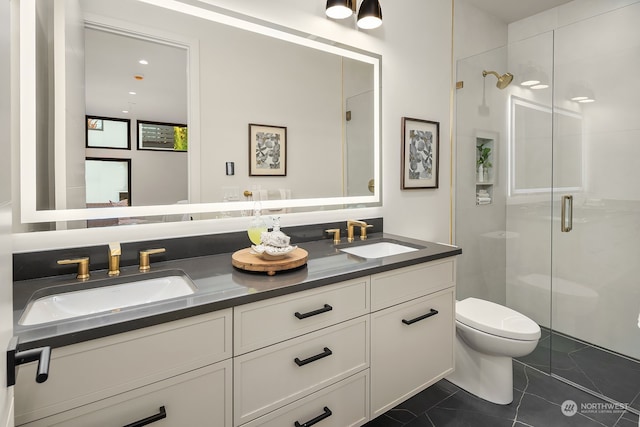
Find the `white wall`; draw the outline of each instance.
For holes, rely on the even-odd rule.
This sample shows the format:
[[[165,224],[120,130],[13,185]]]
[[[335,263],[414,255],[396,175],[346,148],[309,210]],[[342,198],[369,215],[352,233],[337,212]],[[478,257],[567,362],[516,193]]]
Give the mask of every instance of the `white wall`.
[[[382,54],[382,156],[383,180],[382,185],[383,207],[381,211],[385,219],[385,231],[430,240],[448,242],[450,233],[450,191],[451,187],[450,126],[451,67],[452,53],[452,2],[425,2],[421,0],[381,1],[385,21],[381,28],[369,31],[357,30],[354,21],[338,22],[327,19],[324,14],[325,2],[301,2],[297,0],[275,0],[267,2],[260,0],[216,0],[209,3],[281,25],[377,53]],[[439,189],[400,191],[400,128],[402,116],[440,121]],[[65,236],[65,245],[86,244],[93,241],[100,243],[104,237],[98,234],[71,233]],[[18,239],[22,252],[32,247],[41,247],[43,239]],[[119,230],[110,236],[125,241],[131,238],[131,230],[128,226],[127,235]],[[211,228],[203,221],[200,232],[211,233]],[[344,220],[355,215],[349,211],[338,215]],[[220,158],[219,169],[223,172],[225,158]],[[194,224],[186,233],[193,234],[198,225]],[[218,161],[212,161],[207,167],[215,168]]]
[[[382,155],[383,163],[383,195],[385,226],[386,231],[418,238],[443,242],[450,242],[451,147],[450,142],[450,102],[451,86],[452,26],[451,4],[445,1],[429,2],[416,0],[399,2],[392,1],[382,2],[384,17],[384,37],[381,44],[383,59],[383,113]],[[439,188],[435,190],[401,190],[400,148],[401,120],[402,116],[440,122]]]

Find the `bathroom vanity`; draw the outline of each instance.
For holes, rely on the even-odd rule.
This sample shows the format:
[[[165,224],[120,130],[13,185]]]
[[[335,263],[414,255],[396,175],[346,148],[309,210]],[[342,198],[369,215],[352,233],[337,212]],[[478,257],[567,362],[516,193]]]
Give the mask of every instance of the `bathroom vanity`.
[[[379,233],[362,242],[334,245],[330,239],[300,244],[310,254],[307,266],[272,276],[241,271],[231,267],[231,253],[152,263],[152,272],[181,270],[192,279],[197,289],[194,294],[96,315],[87,315],[34,325],[20,325],[21,315],[35,289],[59,289],[74,280],[67,275],[16,282],[15,324],[21,350],[49,344],[52,348],[49,377],[45,383],[35,383],[36,362],[18,367],[16,389],[16,425],[38,426],[145,425],[158,421],[158,425],[265,426],[301,425],[347,426],[364,424],[452,372],[453,364],[455,281],[455,256],[461,253],[460,248]],[[371,245],[385,241],[412,249],[408,252],[373,258],[343,252],[341,248]],[[138,277],[136,266],[122,268],[121,277]],[[75,284],[79,289],[101,279]]]

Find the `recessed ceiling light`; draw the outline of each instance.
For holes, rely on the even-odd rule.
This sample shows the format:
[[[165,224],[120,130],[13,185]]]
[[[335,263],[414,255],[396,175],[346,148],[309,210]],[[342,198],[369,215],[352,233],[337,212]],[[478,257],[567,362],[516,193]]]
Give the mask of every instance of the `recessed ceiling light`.
[[[532,86],[537,85],[541,82],[538,80],[526,80],[528,81],[523,81],[521,84],[521,86]]]
[[[586,100],[589,98],[586,96],[576,96],[571,98],[572,101],[581,101]]]
[[[545,84],[538,84],[531,86],[530,89],[534,90],[545,89],[549,87],[549,85]]]
[[[144,59],[140,59],[142,60],[139,60],[139,63],[143,65],[148,65],[148,61]]]
[[[127,110],[121,110],[123,111],[121,112],[126,114],[130,112]]]
[[[129,91],[128,93],[131,95],[136,95],[136,92],[134,91]]]

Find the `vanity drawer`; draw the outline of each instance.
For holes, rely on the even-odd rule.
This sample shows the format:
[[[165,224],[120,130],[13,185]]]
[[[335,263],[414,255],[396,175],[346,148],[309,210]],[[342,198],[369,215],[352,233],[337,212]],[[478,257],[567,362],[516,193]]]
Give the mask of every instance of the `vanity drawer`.
[[[453,351],[455,331],[454,314],[454,293],[452,288],[371,314],[371,396],[372,418],[385,412],[452,372],[454,364]]]
[[[345,427],[360,426],[368,421],[369,411],[369,371],[365,370],[326,388],[248,423],[241,427],[273,427],[294,426],[297,421],[301,426],[314,419],[323,418],[317,422],[318,427]]]
[[[244,305],[234,308],[234,355],[238,355],[317,330],[321,328],[363,315],[369,312],[368,277],[359,279],[262,301]]]
[[[52,349],[49,379],[41,385],[35,382],[36,362],[18,367],[17,382],[15,387],[16,423],[21,424],[90,403],[226,359],[231,357],[231,309],[219,311],[64,347]]]
[[[303,397],[320,389],[365,369],[369,366],[369,316],[363,316],[334,326],[234,358],[234,424],[238,426]]]
[[[225,361],[140,388],[91,404],[42,419],[25,425],[29,427],[89,427],[93,426],[108,427],[120,427],[153,416],[159,416],[163,407],[167,418],[159,419],[151,424],[155,427],[195,426],[228,427],[232,426],[231,383],[231,369],[232,363],[230,359]]]
[[[394,270],[371,276],[371,310],[375,311],[435,292],[449,287],[453,287],[455,283],[455,257],[446,259]]]

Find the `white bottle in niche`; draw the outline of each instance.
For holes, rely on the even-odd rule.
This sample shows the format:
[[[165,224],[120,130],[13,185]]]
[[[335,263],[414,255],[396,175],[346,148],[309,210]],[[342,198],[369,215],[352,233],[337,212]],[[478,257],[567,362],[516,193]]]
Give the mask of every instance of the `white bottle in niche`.
[[[482,164],[481,163],[478,167],[477,176],[477,182],[483,183],[484,181],[484,168]]]

